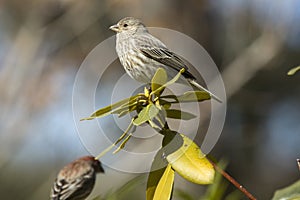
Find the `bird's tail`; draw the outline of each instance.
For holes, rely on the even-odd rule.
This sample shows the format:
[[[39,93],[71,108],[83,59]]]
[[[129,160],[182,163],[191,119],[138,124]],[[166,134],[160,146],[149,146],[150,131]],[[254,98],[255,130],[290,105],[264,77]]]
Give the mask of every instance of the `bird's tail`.
[[[189,83],[196,87],[197,88],[206,92],[210,94],[210,96],[219,102],[222,103],[222,100],[208,90],[202,86],[198,83],[197,84],[196,80],[192,79],[188,79]]]

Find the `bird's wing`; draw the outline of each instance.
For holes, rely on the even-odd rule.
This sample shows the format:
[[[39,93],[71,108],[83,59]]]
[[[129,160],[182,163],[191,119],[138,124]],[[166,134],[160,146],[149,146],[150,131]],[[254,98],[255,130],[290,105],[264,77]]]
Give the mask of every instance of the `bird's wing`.
[[[89,193],[91,191],[86,191],[80,189],[81,186],[85,184],[86,181],[91,181],[91,176],[93,175],[89,172],[90,173],[87,173],[83,176],[77,178],[71,181],[70,180],[68,181],[64,179],[62,179],[55,181],[55,185],[53,187],[51,192],[51,196],[52,200],[66,200],[74,196],[86,196],[86,193],[88,192]]]
[[[166,48],[152,47],[142,47],[144,48],[140,48],[141,53],[147,57],[152,59],[160,63],[170,67],[176,70],[176,71],[180,71],[183,67],[184,68],[187,70],[182,74],[187,78],[195,79],[195,78],[188,70],[187,64],[186,64],[184,60],[179,57],[178,55],[173,52],[172,52]]]

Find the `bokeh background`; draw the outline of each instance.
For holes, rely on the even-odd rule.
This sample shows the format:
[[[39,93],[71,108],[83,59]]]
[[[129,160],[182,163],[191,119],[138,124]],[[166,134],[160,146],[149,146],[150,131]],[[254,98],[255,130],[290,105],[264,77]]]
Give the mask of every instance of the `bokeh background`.
[[[75,158],[89,153],[80,142],[73,119],[72,106],[72,90],[77,70],[87,54],[98,44],[114,34],[107,28],[125,16],[132,16],[142,19],[147,26],[170,28],[185,33],[200,43],[209,53],[221,71],[225,85],[228,98],[227,116],[223,133],[212,153],[217,159],[226,158],[229,162],[227,171],[260,199],[270,199],[276,189],[283,187],[299,179],[299,173],[295,159],[300,157],[300,90],[299,73],[292,77],[286,76],[287,70],[300,64],[300,1],[296,0],[275,1],[269,0],[213,0],[182,0],[148,1],[92,0],[88,1],[70,0],[26,0],[22,1],[12,0],[1,0],[0,5],[0,181],[0,199],[48,199],[49,191],[56,174],[61,167]],[[100,175],[92,197],[114,191],[134,175],[115,171],[106,167],[106,176]],[[205,187],[192,184],[177,176],[175,187],[179,187],[196,197],[203,193]],[[136,199],[144,199],[145,183],[132,191]],[[125,72],[117,61],[110,71],[111,76],[121,75]],[[114,79],[107,79],[107,87],[113,83]]]

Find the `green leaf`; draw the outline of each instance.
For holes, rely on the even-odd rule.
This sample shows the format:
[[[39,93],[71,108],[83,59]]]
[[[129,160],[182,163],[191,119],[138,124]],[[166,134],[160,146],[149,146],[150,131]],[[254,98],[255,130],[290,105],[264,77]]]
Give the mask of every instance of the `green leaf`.
[[[86,120],[91,120],[97,118],[103,117],[108,115],[111,114],[112,111],[118,108],[122,107],[122,108],[127,106],[131,104],[135,101],[142,96],[142,94],[138,94],[138,95],[133,96],[129,98],[127,98],[115,103],[100,109],[95,112],[89,117],[81,119],[81,121]]]
[[[156,94],[160,93],[163,89],[172,84],[176,82],[180,77],[183,72],[184,74],[185,69],[183,67],[176,76],[172,79],[166,83],[150,93],[150,95],[155,94]]]
[[[210,184],[214,181],[215,171],[212,165],[209,161],[201,151],[199,147],[191,140],[187,137],[181,133],[183,140],[183,144],[178,150],[166,156],[167,160],[175,171],[184,178],[194,183],[199,184]]]
[[[187,92],[186,92],[182,95],[177,98],[179,102],[192,102],[196,101],[201,102],[199,101],[209,100],[211,98],[209,94],[210,93],[208,93],[204,91],[189,91]]]
[[[148,105],[142,109],[138,115],[138,117],[133,121],[134,125],[138,126],[152,119],[159,113],[159,109],[153,104],[150,104]]]
[[[171,107],[171,103],[168,102],[163,100],[158,101],[160,102],[160,106],[161,104],[165,110],[169,109]]]
[[[211,98],[209,94],[210,93],[208,93],[204,91],[189,91],[187,92],[186,92],[182,95],[178,96],[174,95],[171,95],[161,96],[160,99],[173,99],[174,101],[169,103],[176,103],[183,102],[181,103],[188,102],[200,102],[205,100],[209,100]]]
[[[174,172],[172,169],[170,163],[166,168],[156,188],[154,195],[153,200],[170,200],[171,198],[172,191],[174,179]]]
[[[298,67],[293,68],[288,71],[287,75],[291,75],[290,76],[295,74],[296,72],[300,70],[300,66],[296,66]]]
[[[163,85],[167,82],[167,75],[166,71],[163,68],[159,68],[156,72],[151,81],[151,87],[152,91],[154,91]]]
[[[175,192],[175,196],[176,196],[181,199],[186,200],[194,200],[193,196],[186,191],[181,189],[176,189]]]
[[[151,120],[149,121],[148,121],[151,127],[156,130],[160,130],[160,127]]]
[[[131,138],[132,134],[129,134],[125,139],[120,145],[113,153],[114,154],[118,153],[120,150],[124,148],[126,144],[129,140]]]
[[[163,142],[162,140],[163,151],[165,155],[169,155],[177,151],[183,146],[184,142],[183,138],[182,137],[178,132],[170,130],[171,129],[163,129],[159,132],[163,135],[164,135]]]
[[[163,159],[163,151],[164,150],[160,149],[155,156],[151,166],[151,170],[148,177],[147,183],[146,196],[146,200],[153,200],[155,192],[159,183],[159,182],[165,171],[167,166]]]
[[[119,114],[123,113],[127,111],[127,113],[133,111],[132,108],[136,106],[138,103],[136,100],[135,102],[131,104],[131,103],[127,105],[121,106],[109,113],[112,114]]]
[[[138,99],[134,99],[130,100],[130,101],[128,105],[123,105],[111,112],[111,114],[118,114],[118,116],[119,118],[135,110],[137,110],[138,105],[139,103]]]
[[[196,116],[188,112],[185,112],[180,110],[172,109],[168,109],[167,111],[166,109],[167,117],[170,118],[178,119],[189,120],[195,118]]]
[[[123,111],[118,114],[119,119],[121,117],[122,117],[127,114],[135,110],[137,110],[137,106],[136,105],[132,105],[134,106],[131,106],[126,110]]]
[[[98,160],[99,159],[103,156],[108,152],[121,141],[122,141],[131,129],[132,129],[133,125],[133,118],[125,131],[118,139],[118,140],[111,145],[109,146],[104,150],[97,156],[94,158]],[[128,137],[127,141],[129,139]]]
[[[274,196],[273,196],[272,200],[295,200],[300,199],[300,180],[291,185],[282,189],[276,191]]]

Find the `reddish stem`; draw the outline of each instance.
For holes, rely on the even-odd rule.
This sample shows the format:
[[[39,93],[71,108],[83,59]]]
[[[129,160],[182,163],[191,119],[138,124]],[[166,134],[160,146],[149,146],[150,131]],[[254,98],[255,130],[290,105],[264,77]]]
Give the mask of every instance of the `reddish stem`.
[[[217,171],[230,182],[238,189],[243,193],[244,193],[246,197],[247,197],[251,200],[256,200],[256,198],[245,188],[240,184],[232,177],[226,172],[222,169],[215,163],[211,161],[210,161],[216,170]]]

